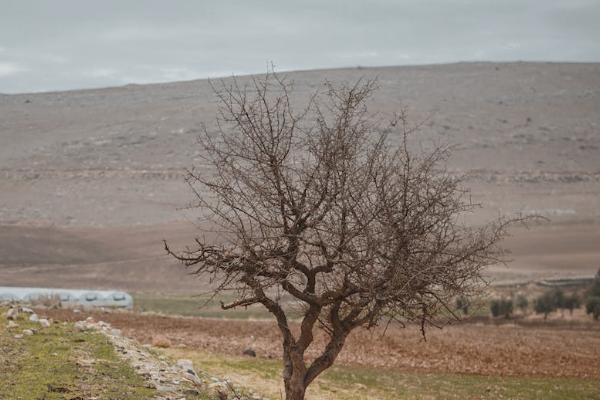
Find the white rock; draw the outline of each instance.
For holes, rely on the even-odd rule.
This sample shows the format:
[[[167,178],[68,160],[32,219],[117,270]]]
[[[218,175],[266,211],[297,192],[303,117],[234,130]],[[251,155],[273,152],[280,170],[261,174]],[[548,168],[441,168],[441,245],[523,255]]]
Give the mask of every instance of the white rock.
[[[88,330],[88,328],[87,324],[83,321],[77,321],[74,325],[75,329],[78,331],[84,331]]]
[[[19,339],[23,338],[23,334],[15,334],[14,337],[15,339]]]
[[[30,314],[34,314],[34,312],[31,308],[23,307],[22,310],[22,312]]]
[[[48,327],[50,326],[50,322],[46,319],[41,319],[38,321],[42,327]]]
[[[22,333],[27,336],[30,336],[34,334],[34,331],[30,329],[24,329]]]
[[[220,381],[218,382],[214,382],[208,385],[209,388],[212,389],[228,389],[228,386],[226,382],[222,382]]]
[[[18,327],[18,324],[11,320],[10,320],[7,325],[7,329],[8,327],[9,329]]]
[[[193,370],[193,363],[191,360],[187,359],[178,359],[176,363],[177,366],[184,370],[188,370],[189,369]]]
[[[10,308],[6,313],[6,318],[9,320],[13,320],[17,318],[19,313],[19,311],[17,307],[12,307],[14,308]]]
[[[35,322],[39,320],[39,318],[37,314],[34,313],[30,315],[29,319],[30,321]]]
[[[202,381],[193,370],[188,370],[185,374],[184,372],[184,377],[195,384],[200,386],[204,383]],[[194,372],[193,374],[190,372]]]

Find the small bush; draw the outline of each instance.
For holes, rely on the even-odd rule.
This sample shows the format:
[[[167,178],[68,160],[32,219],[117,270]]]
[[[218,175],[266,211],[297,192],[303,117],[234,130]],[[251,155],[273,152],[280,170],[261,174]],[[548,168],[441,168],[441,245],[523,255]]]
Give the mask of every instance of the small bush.
[[[516,306],[520,309],[522,313],[526,313],[527,309],[528,309],[529,303],[528,299],[524,296],[523,295],[519,295],[516,300]]]
[[[456,300],[456,309],[460,311],[466,316],[469,312],[470,302],[468,298],[464,296],[459,296]]]
[[[564,292],[560,289],[556,288],[558,289],[551,290],[550,293],[551,298],[553,303],[554,303],[556,309],[561,309],[565,308],[565,304],[566,298]]]
[[[597,273],[590,289],[588,293],[588,297],[600,297],[600,268]]]
[[[513,311],[513,304],[512,300],[503,298],[501,299],[495,299],[491,301],[490,305],[490,309],[493,317],[498,317],[503,316],[509,319]]]
[[[592,315],[595,321],[600,319],[600,297],[598,296],[589,296],[586,302],[586,313]]]
[[[569,311],[571,315],[572,314],[574,309],[580,308],[581,304],[580,298],[576,295],[578,294],[573,293],[573,294],[564,298],[564,301],[561,308],[570,310]]]
[[[534,305],[534,311],[538,314],[544,314],[544,319],[547,319],[548,314],[556,310],[557,308],[557,297],[553,290],[548,292],[546,292],[535,300]]]
[[[586,305],[586,313],[592,315],[595,321],[600,319],[600,268],[597,273],[590,289],[587,294]]]

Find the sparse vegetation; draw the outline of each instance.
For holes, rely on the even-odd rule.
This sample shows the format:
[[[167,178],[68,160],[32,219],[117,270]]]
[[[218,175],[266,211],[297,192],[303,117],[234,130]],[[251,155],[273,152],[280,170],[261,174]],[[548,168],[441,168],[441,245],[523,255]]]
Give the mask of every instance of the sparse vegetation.
[[[144,400],[153,396],[156,391],[146,386],[142,378],[128,365],[118,358],[112,346],[105,337],[100,334],[91,332],[79,332],[73,328],[73,324],[55,324],[40,330],[39,325],[24,318],[19,319],[16,323],[20,332],[24,329],[38,329],[34,335],[25,335],[21,338],[15,338],[16,328],[9,328],[4,316],[4,310],[0,309],[0,366],[0,398],[7,399],[35,400],[40,399],[67,399]]]
[[[472,375],[466,374],[402,372],[394,369],[356,366],[334,366],[321,376],[315,384],[308,388],[307,397],[311,399],[361,400],[366,399],[395,400],[440,399],[487,399],[492,400],[505,398],[526,400],[543,398],[552,400],[599,399],[600,384],[592,379],[513,377]],[[231,356],[220,354],[174,349],[169,349],[164,352],[175,359],[185,357],[191,359],[211,373],[217,375],[231,374],[235,370],[234,381],[256,391],[273,400],[280,399],[281,388],[279,363],[274,360]]]
[[[535,299],[534,306],[534,311],[538,314],[543,314],[545,319],[547,319],[548,315],[552,312],[556,311],[558,307],[557,305],[555,293],[551,291],[548,291]]]
[[[596,320],[600,320],[600,268],[596,274],[596,275],[591,287],[588,292],[585,306],[586,308],[586,313],[592,316]]]
[[[507,319],[510,318],[513,312],[513,301],[510,299],[503,298],[499,299],[493,299],[490,303],[490,310],[493,317],[498,317],[502,316]]]
[[[456,300],[456,309],[460,311],[466,316],[469,312],[470,304],[470,300],[465,296],[458,296]]]
[[[586,313],[592,315],[595,321],[600,319],[600,297],[594,296],[589,296],[586,302]]]
[[[581,305],[581,301],[579,297],[576,293],[572,293],[572,294],[565,297],[561,308],[569,310],[569,312],[572,316],[574,310],[579,308]]]
[[[247,319],[271,319],[272,315],[268,311],[261,307],[253,306],[236,310],[231,310],[225,311],[220,307],[220,302],[227,302],[231,301],[231,297],[224,294],[214,298],[210,295],[197,296],[183,295],[165,295],[146,293],[134,294],[134,300],[135,310],[139,312],[148,312],[160,314],[210,318]]]
[[[515,301],[516,306],[520,309],[521,313],[526,314],[529,306],[529,302],[527,298],[523,295],[518,295]]]
[[[550,294],[551,300],[554,304],[555,309],[557,309],[564,310],[565,306],[566,297],[563,291],[559,288],[556,288],[552,290],[551,289]]]
[[[547,319],[548,315],[553,312],[559,310],[568,310],[572,316],[573,311],[581,306],[581,301],[576,292],[566,295],[559,287],[545,292],[534,300],[534,309],[537,314],[543,314],[545,319]]]
[[[600,268],[597,272],[591,287],[590,288],[588,292],[588,296],[591,297],[600,297]]]

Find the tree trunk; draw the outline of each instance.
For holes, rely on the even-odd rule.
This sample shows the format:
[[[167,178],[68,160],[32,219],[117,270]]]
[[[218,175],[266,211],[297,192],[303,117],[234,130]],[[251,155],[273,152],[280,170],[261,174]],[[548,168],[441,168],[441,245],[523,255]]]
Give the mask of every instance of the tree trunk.
[[[294,380],[292,381],[285,382],[285,393],[286,391],[285,400],[305,400],[305,388],[303,380],[300,381]]]
[[[286,395],[285,400],[305,400],[306,383],[305,385],[306,369],[303,354],[297,350],[288,350],[289,354],[284,354],[284,367],[283,376]]]

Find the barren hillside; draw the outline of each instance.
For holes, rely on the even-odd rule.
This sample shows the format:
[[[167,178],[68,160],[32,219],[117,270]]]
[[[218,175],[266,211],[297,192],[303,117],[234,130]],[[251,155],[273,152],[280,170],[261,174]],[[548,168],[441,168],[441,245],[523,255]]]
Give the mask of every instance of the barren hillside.
[[[214,122],[215,101],[207,80],[40,94],[0,95],[0,283],[63,286],[115,286],[135,290],[191,291],[197,286],[162,255],[161,238],[170,238],[181,244],[194,232],[194,212],[183,210],[192,198],[182,179],[183,169],[198,163],[199,148],[195,143],[201,124]],[[424,146],[434,141],[458,146],[448,168],[459,174],[466,174],[475,199],[486,206],[474,220],[511,212],[537,213],[551,218],[550,223],[517,233],[506,245],[514,251],[515,263],[508,269],[501,267],[490,270],[499,280],[562,275],[589,275],[600,266],[600,88],[600,64],[508,63],[468,63],[447,65],[309,71],[286,74],[295,82],[298,98],[316,89],[322,80],[343,81],[377,77],[380,88],[370,106],[384,117],[405,106],[414,122],[426,121],[419,138]]]

